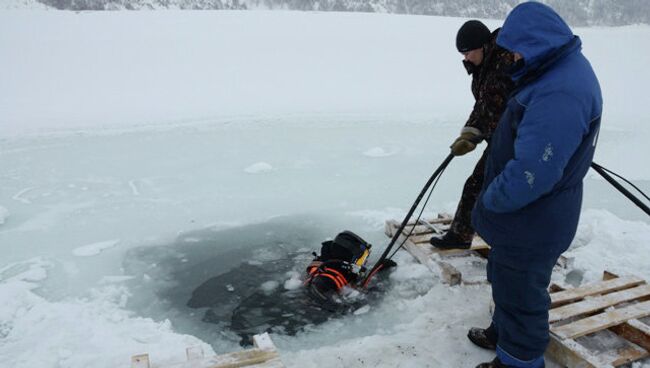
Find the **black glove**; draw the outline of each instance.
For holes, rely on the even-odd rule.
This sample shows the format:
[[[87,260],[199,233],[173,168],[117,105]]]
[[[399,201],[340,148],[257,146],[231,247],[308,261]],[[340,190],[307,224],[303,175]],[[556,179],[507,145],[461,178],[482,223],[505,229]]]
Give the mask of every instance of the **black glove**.
[[[478,129],[471,127],[466,127],[461,130],[460,136],[454,141],[450,147],[453,155],[456,156],[461,156],[470,152],[474,150],[477,144],[483,140],[483,137],[481,133]]]

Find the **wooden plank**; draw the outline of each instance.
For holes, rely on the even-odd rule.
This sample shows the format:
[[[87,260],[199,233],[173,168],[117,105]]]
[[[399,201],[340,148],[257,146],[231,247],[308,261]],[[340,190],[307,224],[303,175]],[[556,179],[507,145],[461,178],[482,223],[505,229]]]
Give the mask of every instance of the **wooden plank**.
[[[451,223],[453,219],[452,219],[450,215],[446,214],[442,214],[437,217],[438,218],[420,219],[419,221],[420,223],[425,222],[431,224],[447,224]],[[411,225],[416,224],[416,217],[412,217],[408,222],[407,225]],[[401,221],[397,221],[395,220],[396,223],[401,224]]]
[[[422,244],[429,243],[430,238],[434,235],[433,229],[425,225],[417,225],[411,234],[411,229],[413,228],[414,222],[410,222],[403,231],[403,235],[410,235],[410,239],[417,244]],[[387,236],[392,238],[400,225],[396,220],[389,220],[385,222],[384,231]],[[472,246],[468,249],[475,250],[489,249],[489,247],[481,237],[475,236],[472,241]],[[444,219],[426,220],[433,223],[432,227],[438,228],[440,227],[435,225],[445,222],[450,222],[452,218],[442,218]]]
[[[411,236],[408,241],[418,248],[417,252],[425,254],[429,258],[435,257],[434,254],[443,257],[449,256],[468,255],[473,253],[468,253],[472,249],[438,249],[429,244],[429,240],[430,236],[424,237]],[[402,242],[405,236],[403,234],[397,242],[398,244]],[[421,257],[416,257],[420,262],[424,264]]]
[[[561,255],[559,256],[555,266],[559,266],[559,267],[564,269],[568,268],[572,261],[572,259],[570,259],[564,256],[565,255]]]
[[[643,359],[650,355],[646,350],[633,345],[617,351],[615,356],[608,359],[602,358],[600,359],[613,366],[616,367]]]
[[[632,319],[622,324],[615,326],[611,327],[610,330],[629,341],[643,348],[647,351],[650,351],[650,326],[636,319]]]
[[[624,302],[633,300],[650,295],[650,285],[645,284],[636,287],[584,300],[549,310],[549,322],[551,323],[573,317],[601,310]]]
[[[566,303],[582,299],[585,297],[603,293],[616,291],[640,285],[645,283],[645,280],[631,276],[629,277],[620,277],[577,288],[550,294],[552,307],[553,308],[560,304]]]
[[[490,258],[489,257],[490,248],[486,248],[484,249],[477,249],[474,251],[482,257],[486,259]]]
[[[399,224],[396,220],[387,220],[385,224],[385,233],[388,237],[392,238],[395,234],[400,226],[400,222]],[[409,226],[413,226],[413,224],[405,226],[405,230],[410,228],[409,227]]]
[[[647,324],[637,319],[632,319],[626,322],[628,323],[628,324],[641,332],[647,336],[650,336],[650,325]]]
[[[423,235],[413,235],[409,238],[413,243],[431,246],[432,247],[429,242],[432,236],[431,234],[425,234]]]
[[[449,224],[452,222],[453,218],[448,214],[439,214],[439,217],[431,219],[420,219],[420,222],[425,222],[431,224]],[[414,218],[413,220],[409,221],[409,223],[415,223],[415,222]]]
[[[462,277],[461,273],[448,263],[440,261],[434,261],[433,255],[434,251],[432,246],[424,246],[415,244],[408,239],[404,244],[404,248],[421,263],[426,266],[435,273],[441,273],[443,281],[444,282],[450,285],[458,285],[462,281]]]
[[[623,308],[617,309],[586,318],[558,327],[552,327],[551,331],[562,338],[575,338],[623,323],[630,319],[641,318],[650,315],[650,301],[634,304]]]
[[[276,348],[268,333],[264,332],[266,333],[258,334],[253,336],[253,342],[255,347],[261,350],[270,351],[276,351]]]
[[[243,351],[230,353],[213,357],[207,360],[204,366],[207,368],[236,368],[265,363],[279,358],[277,352],[257,349],[249,349]]]
[[[478,254],[469,249],[449,249],[447,250],[435,250],[434,252],[442,258],[461,257],[469,256]]]
[[[489,248],[482,239],[476,236],[473,240],[473,246],[469,249],[459,249],[441,250],[431,246],[429,242],[435,231],[441,231],[452,221],[451,216],[445,215],[435,219],[420,220],[417,224],[414,219],[410,221],[400,235],[396,243],[401,244],[408,236],[408,240],[404,242],[403,247],[416,259],[435,273],[440,273],[442,278],[443,282],[452,285],[456,285],[462,283],[462,274],[451,264],[442,260],[445,257],[450,257],[470,255],[479,255],[473,250],[484,250]],[[389,220],[385,222],[384,231],[387,236],[392,238],[401,224],[394,220]]]
[[[485,244],[487,243],[473,242],[470,247],[470,250],[476,251],[486,249],[490,249],[489,245]]]
[[[414,228],[412,224],[406,226],[403,231],[403,234],[408,235],[413,228],[412,235],[421,235],[428,234],[429,238],[433,235],[433,231],[424,225],[416,225]],[[385,228],[385,233],[387,236],[392,238],[398,229],[400,224],[391,221],[386,223]]]
[[[477,235],[476,234],[472,240],[472,243],[470,248],[473,250],[484,249],[488,249],[491,247],[479,236]]]
[[[564,367],[585,368],[613,368],[612,366],[603,362],[584,347],[571,339],[567,339],[563,340],[551,334],[549,344],[546,353],[559,363]]]
[[[164,366],[164,368],[232,368],[247,367],[270,368],[285,368],[268,333],[252,336],[255,348],[242,351],[219,355],[212,356],[208,358],[203,358],[203,350],[200,346],[187,348],[187,361]],[[132,357],[132,368],[149,368],[148,354],[144,354]],[[142,365],[133,365],[136,358],[139,358],[137,363]],[[155,367],[163,368],[163,366],[155,365]]]
[[[451,286],[459,285],[462,280],[462,274],[455,267],[450,264],[445,262],[440,261],[436,263],[440,266],[442,273],[443,282],[448,284]]]
[[[565,288],[557,284],[553,283],[552,282],[549,288],[549,293],[557,293],[557,292],[566,290]]]
[[[413,225],[409,225],[407,226],[406,226],[403,232],[405,234],[409,234],[412,230],[412,235],[427,235],[430,237],[433,235],[434,231],[426,226],[424,225],[418,225],[414,227],[411,226]]]
[[[428,244],[433,234],[419,234],[417,235],[413,235],[409,237],[414,243],[419,244]],[[489,249],[489,246],[479,238],[479,240],[475,237],[470,247],[464,250],[472,250]]]
[[[131,368],[150,368],[150,365],[149,358],[148,354],[142,354],[138,355],[132,356],[131,361]]]
[[[404,231],[407,233],[414,227],[415,227],[414,233],[428,233],[432,234],[434,231],[432,227],[439,231],[445,229],[447,224],[451,222],[451,219],[437,219],[435,220],[420,220],[420,222],[416,224],[414,220],[409,221],[405,227]],[[387,220],[384,228],[386,236],[392,237],[396,231],[400,227],[401,223],[396,220]]]
[[[387,220],[385,223],[384,228],[384,232],[387,237],[392,238],[395,232],[396,226],[400,226],[399,225],[395,225],[395,221],[393,220]]]
[[[449,227],[450,226],[449,224],[437,223],[438,224],[428,222],[420,219],[419,223],[423,225],[425,228],[425,230],[421,230],[421,233],[441,234],[445,232]]]
[[[432,257],[433,250],[429,247],[421,246],[415,244],[408,239],[403,246],[405,250],[406,250],[415,258],[422,264],[430,268],[432,271],[436,272],[437,270],[436,266],[433,266],[434,261]],[[404,237],[402,235],[398,241],[401,242]]]

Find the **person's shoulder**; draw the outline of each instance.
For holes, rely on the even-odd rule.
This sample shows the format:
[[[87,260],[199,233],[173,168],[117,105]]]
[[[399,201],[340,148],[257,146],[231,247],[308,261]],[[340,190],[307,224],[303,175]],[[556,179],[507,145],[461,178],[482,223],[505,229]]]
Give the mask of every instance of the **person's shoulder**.
[[[490,43],[496,46],[497,44],[497,38],[501,30],[501,28],[497,28],[491,32],[490,39]]]
[[[511,66],[514,62],[513,54],[509,52],[509,51],[497,46],[493,51],[493,68],[496,72],[504,74],[508,74],[510,70]]]
[[[504,69],[508,67],[514,62],[512,53],[497,44],[496,40],[501,29],[502,28],[496,28],[491,34],[490,42],[489,44],[491,57],[495,70],[499,70]]]

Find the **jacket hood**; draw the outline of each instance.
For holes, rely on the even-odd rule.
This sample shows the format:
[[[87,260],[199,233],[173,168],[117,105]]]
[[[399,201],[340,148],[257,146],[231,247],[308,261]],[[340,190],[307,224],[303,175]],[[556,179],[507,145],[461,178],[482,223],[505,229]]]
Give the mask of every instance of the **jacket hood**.
[[[507,17],[497,37],[497,44],[507,50],[521,54],[524,60],[524,65],[513,77],[521,76],[527,71],[533,69],[543,63],[545,59],[557,50],[574,39],[573,32],[563,19],[551,8],[543,4],[535,2],[527,2],[516,6]]]

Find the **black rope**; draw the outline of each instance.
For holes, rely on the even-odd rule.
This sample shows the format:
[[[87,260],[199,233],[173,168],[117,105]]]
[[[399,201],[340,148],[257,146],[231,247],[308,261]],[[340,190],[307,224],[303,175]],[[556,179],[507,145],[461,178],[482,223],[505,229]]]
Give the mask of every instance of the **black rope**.
[[[453,159],[454,155],[450,153],[432,175],[429,179],[412,205],[409,211],[394,235],[389,244],[371,270],[368,272],[366,277],[363,282],[364,283],[372,276],[374,272],[382,263],[385,260],[402,233],[419,204],[419,203],[427,192],[432,183],[438,179],[440,175]]]
[[[622,180],[628,184],[633,188],[636,190],[649,201],[650,201],[650,196],[649,198],[643,191],[630,181],[624,177],[594,162],[592,162],[592,166],[596,166],[600,168],[610,174],[617,177]]]
[[[647,214],[650,216],[650,208],[645,204],[638,198],[625,188],[615,179],[607,173],[609,172],[615,175],[631,185],[641,193],[644,197],[649,198],[642,191],[621,176],[612,172],[609,170],[599,165],[592,161],[591,167],[603,177],[607,181],[636,205]]]
[[[408,239],[413,234],[415,227],[419,222],[424,211],[427,205],[438,182],[442,176],[446,168],[440,172],[440,173],[432,185],[428,195],[417,217],[413,226],[406,237],[402,241],[400,244],[387,259],[391,259],[399,250],[403,248],[403,246]]]
[[[393,247],[399,238],[422,199],[432,185],[431,191],[427,197],[425,204],[420,212],[418,216],[418,221],[423,212],[437,182],[447,167],[454,157],[453,152],[448,154],[448,155],[439,167],[434,172],[425,185],[412,205],[409,211],[394,235],[389,244],[378,260],[363,280],[363,285],[367,284],[368,281],[387,258]],[[479,135],[470,139],[471,142],[477,145],[484,140],[485,136]],[[400,249],[408,238],[408,235],[402,242],[398,248],[390,257],[394,255],[396,251]],[[409,233],[409,237],[411,235],[415,226],[414,226]]]
[[[402,248],[406,241],[412,234],[423,213],[437,183],[454,156],[450,153],[429,179],[423,188],[396,232],[393,236],[390,243],[382,254],[377,262],[369,272],[364,280],[364,284],[381,265],[384,260],[392,258],[398,250]],[[591,167],[607,180],[612,185],[645,212],[650,216],[650,208],[625,188],[613,178],[609,174],[616,176],[631,186],[647,199],[650,199],[642,190],[625,178],[618,174],[592,161]],[[399,238],[422,199],[427,192],[429,192],[425,201],[412,228],[396,249],[389,255],[392,249]]]

